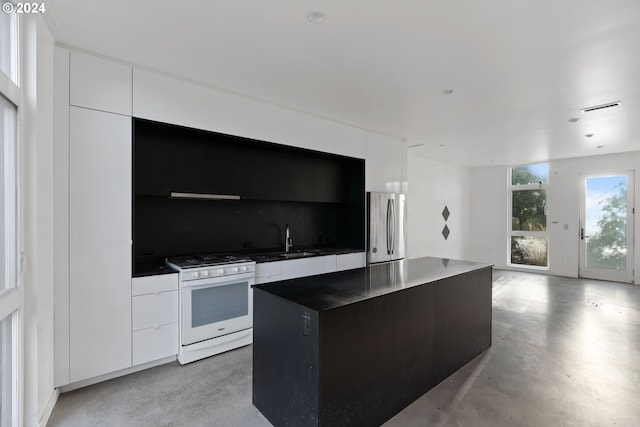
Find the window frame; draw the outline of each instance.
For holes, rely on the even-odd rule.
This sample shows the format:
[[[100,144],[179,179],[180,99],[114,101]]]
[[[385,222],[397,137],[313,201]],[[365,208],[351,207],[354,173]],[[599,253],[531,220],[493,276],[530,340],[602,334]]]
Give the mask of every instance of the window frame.
[[[9,320],[10,324],[7,330],[11,331],[11,348],[8,352],[11,358],[11,387],[12,393],[10,425],[22,425],[24,417],[23,410],[24,383],[23,360],[23,347],[24,343],[23,332],[24,306],[22,261],[21,180],[21,157],[24,93],[20,86],[20,78],[22,71],[22,32],[21,17],[14,14],[10,35],[11,57],[10,76],[0,69],[0,95],[16,107],[14,145],[10,151],[12,166],[10,182],[14,183],[10,198],[5,193],[5,201],[2,208],[12,211],[13,220],[10,229],[14,229],[14,234],[1,243],[14,251],[13,256],[9,257],[12,265],[14,283],[0,291],[0,321]],[[5,186],[5,176],[1,183]],[[6,150],[3,143],[2,149]]]
[[[549,191],[551,178],[549,173],[547,173],[547,182],[542,182],[531,184],[513,184],[513,171],[517,168],[526,167],[541,164],[549,165],[548,161],[528,164],[515,165],[508,168],[508,176],[507,187],[508,197],[507,252],[507,260],[506,265],[511,268],[521,268],[529,270],[535,270],[546,271],[550,270],[550,256],[549,233],[549,216],[548,214],[549,206],[548,202],[549,198]],[[513,195],[515,191],[525,191],[528,190],[545,190],[545,216],[546,218],[545,231],[513,230]],[[546,256],[546,266],[542,266],[514,263],[512,262],[511,254],[512,256],[511,244],[513,237],[520,237],[518,236],[529,237],[545,238],[547,251]]]

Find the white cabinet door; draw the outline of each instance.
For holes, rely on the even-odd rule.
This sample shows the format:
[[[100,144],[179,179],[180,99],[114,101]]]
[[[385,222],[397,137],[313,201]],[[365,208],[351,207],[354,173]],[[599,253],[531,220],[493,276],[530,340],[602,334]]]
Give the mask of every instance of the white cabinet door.
[[[398,193],[404,191],[403,180],[403,167],[404,161],[403,157],[406,152],[403,140],[401,141],[367,132],[366,137],[366,158],[365,173],[366,191],[389,192]]]
[[[135,331],[148,328],[157,328],[162,325],[178,322],[178,291],[162,292],[144,295],[136,296],[132,298],[132,330]]]
[[[140,69],[133,69],[134,86],[133,90],[134,116],[147,119],[278,143],[360,158],[364,158],[364,142],[363,131],[355,128],[251,99]]]
[[[336,270],[339,271],[347,270],[357,268],[364,267],[366,262],[365,259],[365,254],[366,253],[362,252],[347,254],[337,255],[337,265]]]
[[[172,356],[178,353],[179,340],[178,335],[178,290],[161,292],[136,296],[132,297],[132,314],[133,342],[132,357],[133,365],[145,363]]]
[[[132,178],[131,121],[129,117],[80,108],[70,107],[70,148],[69,227],[70,272],[69,289],[70,383],[104,374],[131,366],[131,199]]]
[[[281,262],[277,261],[273,262],[269,262],[256,264],[256,272],[255,283],[258,284],[267,283],[275,281],[281,280]]]
[[[282,261],[281,274],[281,280],[327,273],[336,271],[336,255],[329,255],[323,256],[291,260],[286,261]]]
[[[177,354],[178,348],[178,323],[172,323],[156,327],[140,330],[133,332],[133,365],[137,365],[157,360]]]
[[[109,112],[127,115],[131,115],[132,109],[132,67],[124,65],[76,52],[71,52],[70,61],[70,105],[79,106]]]
[[[151,294],[175,290],[178,290],[179,284],[178,273],[170,273],[172,274],[154,275],[150,276],[138,277],[132,279],[132,296]]]

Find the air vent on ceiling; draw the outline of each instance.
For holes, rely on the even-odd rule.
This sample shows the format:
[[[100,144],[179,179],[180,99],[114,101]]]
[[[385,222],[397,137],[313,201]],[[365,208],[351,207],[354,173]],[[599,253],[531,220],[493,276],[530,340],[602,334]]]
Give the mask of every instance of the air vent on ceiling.
[[[424,146],[424,143],[416,143],[418,144],[414,144],[407,146],[410,148],[414,148],[422,146]]]
[[[580,111],[584,113],[613,107],[619,106],[621,105],[621,101],[615,101],[617,102],[613,102],[594,106],[586,107],[580,110]]]

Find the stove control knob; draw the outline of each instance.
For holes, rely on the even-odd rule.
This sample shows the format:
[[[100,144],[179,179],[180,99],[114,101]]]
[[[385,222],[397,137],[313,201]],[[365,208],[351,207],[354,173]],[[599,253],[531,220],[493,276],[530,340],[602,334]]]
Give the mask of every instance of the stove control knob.
[[[218,271],[217,269],[217,274],[220,275],[224,274],[225,270],[224,272],[224,269],[219,269]]]
[[[240,271],[239,267],[235,267],[234,269],[233,267],[233,272],[238,273]]]
[[[200,273],[198,272],[194,272],[193,275],[194,278],[198,278],[200,277]]]
[[[204,277],[208,277],[210,274],[210,272],[205,270],[205,271],[202,272],[202,276]]]

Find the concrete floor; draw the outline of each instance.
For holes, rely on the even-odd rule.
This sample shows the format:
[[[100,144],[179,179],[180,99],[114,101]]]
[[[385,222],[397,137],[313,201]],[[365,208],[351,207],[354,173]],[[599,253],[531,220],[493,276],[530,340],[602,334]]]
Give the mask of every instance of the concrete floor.
[[[409,426],[640,426],[640,286],[495,270],[493,289],[493,346],[387,422],[384,427]],[[251,347],[249,346],[184,366],[175,362],[70,392],[61,395],[47,427],[97,426],[270,426],[269,422],[251,405]]]

